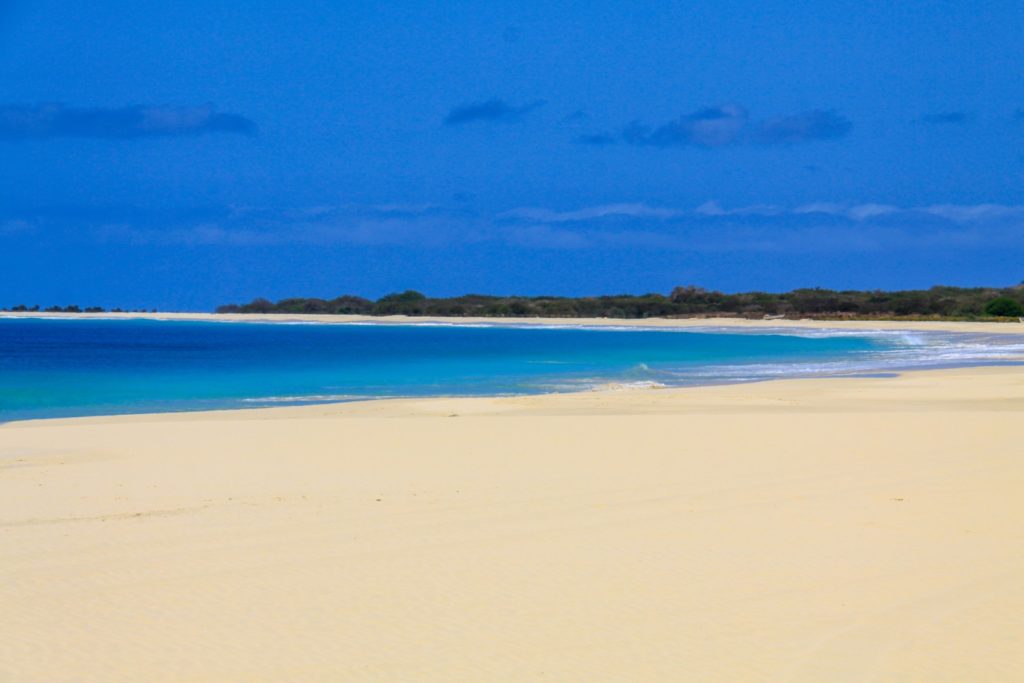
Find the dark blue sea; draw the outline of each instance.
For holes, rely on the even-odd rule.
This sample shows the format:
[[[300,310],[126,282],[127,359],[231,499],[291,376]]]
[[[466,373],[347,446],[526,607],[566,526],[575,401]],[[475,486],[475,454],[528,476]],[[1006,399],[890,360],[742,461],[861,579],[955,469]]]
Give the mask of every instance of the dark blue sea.
[[[753,381],[770,378],[873,373],[902,368],[994,362],[1021,354],[1020,339],[943,334],[793,330],[754,333],[723,329],[605,328],[510,325],[426,325],[185,322],[181,321],[0,318],[0,421],[33,418],[254,407],[393,397],[468,395],[506,395],[574,391],[611,386],[669,386]]]

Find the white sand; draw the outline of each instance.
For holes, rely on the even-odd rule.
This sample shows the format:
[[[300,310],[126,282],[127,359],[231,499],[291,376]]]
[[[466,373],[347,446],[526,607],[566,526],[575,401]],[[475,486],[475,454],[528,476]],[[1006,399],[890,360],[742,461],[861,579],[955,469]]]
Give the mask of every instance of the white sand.
[[[654,327],[729,327],[755,329],[778,328],[814,328],[818,329],[943,331],[1012,334],[1024,334],[1024,325],[1016,322],[895,321],[792,320],[752,320],[740,318],[660,318],[634,319],[588,318],[514,318],[472,317],[331,315],[325,314],[226,314],[204,313],[103,313],[90,314],[25,313],[3,312],[0,317],[54,318],[59,319],[138,319],[237,322],[308,322],[327,323],[424,324],[563,325]]]
[[[895,379],[804,380],[696,389],[607,392],[521,398],[409,400],[266,410],[9,423],[0,427],[0,681],[13,683],[339,681],[516,681],[1017,682],[1024,674],[1024,368],[996,368],[914,373]]]

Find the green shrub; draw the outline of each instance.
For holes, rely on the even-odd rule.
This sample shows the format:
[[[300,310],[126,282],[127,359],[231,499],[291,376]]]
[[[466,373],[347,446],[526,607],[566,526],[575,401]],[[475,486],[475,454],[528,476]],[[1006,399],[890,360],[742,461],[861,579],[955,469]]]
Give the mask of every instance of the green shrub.
[[[1013,317],[1024,316],[1024,307],[1017,301],[1009,297],[999,297],[989,302],[985,307],[985,313],[990,316]]]
[[[427,298],[423,293],[413,290],[408,290],[398,293],[392,293],[381,297],[378,301],[380,304],[385,302],[390,303],[395,302],[404,303],[419,302],[424,300]]]

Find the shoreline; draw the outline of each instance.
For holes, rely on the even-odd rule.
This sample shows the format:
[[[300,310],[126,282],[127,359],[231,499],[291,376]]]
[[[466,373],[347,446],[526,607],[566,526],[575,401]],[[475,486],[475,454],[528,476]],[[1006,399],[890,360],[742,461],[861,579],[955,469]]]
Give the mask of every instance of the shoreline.
[[[1013,339],[1012,348],[1019,347],[1014,335],[1004,333],[1005,326],[1024,334],[1024,325],[992,325],[988,323],[946,323],[919,322],[914,328],[908,323],[894,323],[886,327],[867,321],[848,321],[844,328],[829,321],[768,321],[731,318],[701,319],[644,319],[640,320],[541,318],[514,319],[392,316],[385,317],[316,315],[293,316],[242,314],[163,313],[75,314],[0,313],[0,318],[30,319],[87,320],[137,320],[288,324],[300,323],[374,325],[452,325],[512,327],[630,328],[640,330],[678,329],[706,332],[762,332],[782,334],[813,331],[855,333],[905,333],[988,335]],[[25,422],[115,418],[127,416],[265,411],[281,408],[312,408],[359,403],[461,399],[496,399],[638,391],[675,391],[717,386],[743,386],[767,382],[847,379],[875,376],[893,378],[909,373],[930,372],[976,368],[1012,367],[1024,363],[1024,353],[1015,355],[969,357],[931,365],[908,361],[906,365],[885,365],[851,368],[827,372],[725,379],[712,379],[692,384],[665,384],[654,382],[618,382],[612,379],[600,384],[566,391],[546,390],[533,393],[503,394],[456,394],[338,397],[332,400],[289,401],[277,406],[273,400],[243,399],[236,405],[133,412],[116,412],[103,414],[36,416],[6,418],[0,413],[0,425]],[[988,343],[983,338],[976,343]]]
[[[1024,334],[1024,324],[1017,322],[992,322],[868,320],[841,320],[789,319],[769,320],[738,318],[653,318],[631,319],[591,318],[539,318],[535,317],[513,318],[475,317],[331,315],[327,314],[232,314],[189,312],[144,313],[80,313],[0,312],[0,318],[83,320],[153,320],[162,321],[286,323],[358,324],[403,325],[427,324],[468,325],[623,327],[652,328],[732,328],[757,330],[788,329],[888,330],[983,333],[990,334]]]
[[[508,395],[445,395],[363,398],[292,405],[219,408],[213,409],[26,418],[0,421],[0,429],[22,426],[147,423],[165,421],[178,422],[218,420],[300,419],[317,416],[340,417],[371,414],[381,417],[397,417],[420,411],[431,414],[445,406],[464,405],[473,413],[486,406],[497,412],[526,403],[572,412],[578,399],[580,406],[601,404],[606,410],[615,405],[616,399],[626,406],[638,401],[646,405],[699,404],[703,391],[710,397],[718,394],[742,396],[745,388],[754,387],[753,394],[775,391],[796,392],[826,389],[834,382],[854,384],[861,382],[878,383],[899,382],[914,378],[939,382],[964,376],[1001,377],[1020,377],[1024,388],[1024,359],[1017,361],[935,368],[898,369],[873,372],[869,371],[840,375],[789,377],[679,386],[639,386],[612,383],[601,387],[574,391]]]

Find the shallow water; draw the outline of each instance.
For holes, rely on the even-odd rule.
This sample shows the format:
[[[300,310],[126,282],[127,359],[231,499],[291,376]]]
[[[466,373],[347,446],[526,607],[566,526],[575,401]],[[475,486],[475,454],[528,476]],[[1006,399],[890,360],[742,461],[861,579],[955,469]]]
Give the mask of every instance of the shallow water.
[[[0,318],[0,420],[299,404],[399,396],[523,394],[581,390],[608,385],[665,386],[752,381],[769,378],[883,372],[898,368],[961,365],[998,362],[1024,355],[1024,342],[1018,337],[879,331],[782,330],[750,332],[732,329],[600,328],[512,325],[427,325],[239,323],[137,320],[68,320]]]

